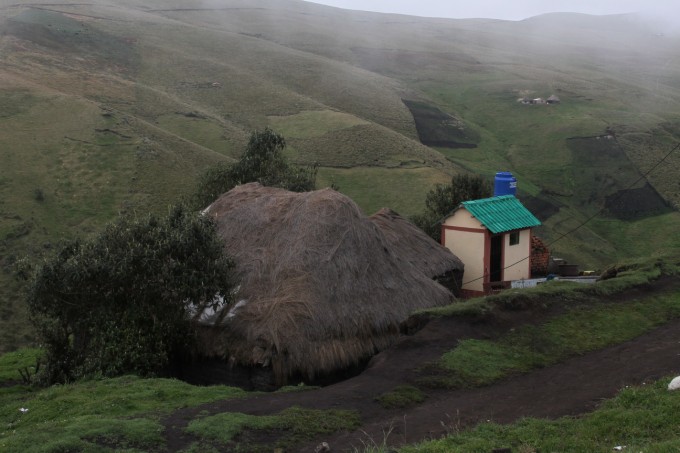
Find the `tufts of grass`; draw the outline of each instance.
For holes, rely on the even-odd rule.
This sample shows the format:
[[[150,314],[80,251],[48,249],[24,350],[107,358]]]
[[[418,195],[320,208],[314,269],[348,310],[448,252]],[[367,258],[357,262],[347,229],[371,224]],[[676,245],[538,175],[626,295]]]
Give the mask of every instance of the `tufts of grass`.
[[[404,385],[394,388],[392,391],[384,393],[377,397],[376,400],[380,405],[387,409],[400,408],[404,408],[421,403],[426,399],[426,395],[418,388],[410,385]]]
[[[121,378],[89,381],[40,389],[17,386],[0,388],[0,451],[45,452],[72,451],[109,451],[106,446],[114,448],[150,448],[157,449],[162,446],[162,427],[159,421],[161,415],[182,407],[192,406],[216,400],[241,396],[246,392],[230,387],[197,387],[172,379],[143,379],[131,376]]]
[[[391,425],[388,429],[383,429],[383,436],[382,440],[378,441],[369,436],[366,440],[362,439],[360,441],[362,445],[362,448],[353,447],[352,453],[389,453],[394,451],[388,444],[388,439],[395,427]]]
[[[277,420],[272,416],[260,416],[248,415],[240,413],[224,413],[195,420],[190,423],[186,429],[189,433],[218,441],[225,444],[231,442],[237,434],[241,433],[245,429],[260,429],[273,428],[276,424]]]
[[[258,416],[239,413],[223,413],[194,420],[187,426],[187,432],[209,440],[216,441],[226,445],[232,445],[237,436],[240,445],[247,445],[247,452],[264,451],[271,451],[272,445],[268,442],[258,441],[258,433],[275,432],[279,433],[278,439],[274,443],[277,448],[287,448],[323,434],[328,434],[341,430],[347,430],[355,428],[359,425],[360,421],[359,415],[355,411],[339,410],[314,410],[297,407],[291,407],[276,415]]]
[[[28,370],[30,374],[35,373],[35,369],[38,362],[43,357],[43,350],[36,348],[25,348],[13,352],[4,354],[0,356],[0,383],[10,381],[18,381],[23,378],[18,370]]]
[[[389,207],[405,216],[417,214],[422,210],[426,195],[433,185],[440,183],[448,183],[452,177],[443,171],[430,168],[393,168],[371,167],[357,167],[352,169],[330,168],[321,167],[318,174],[317,183],[318,188],[335,184],[339,187],[339,191],[348,196],[368,215],[372,214],[384,207]]]
[[[460,317],[481,318],[490,313],[493,309],[493,305],[487,301],[485,297],[479,297],[458,302],[448,305],[440,307],[436,307],[428,309],[420,310],[415,313],[428,315],[436,317]]]
[[[353,115],[341,112],[329,110],[320,110],[316,111],[304,111],[294,115],[284,116],[270,116],[268,119],[272,128],[288,139],[301,139],[321,136],[330,131],[346,129],[354,126],[368,124],[368,122]]]
[[[499,425],[495,423],[483,423],[474,428],[442,439],[401,448],[399,453],[442,453],[447,452],[486,453],[502,446],[520,452],[556,451],[563,452],[609,452],[616,446],[625,446],[628,451],[661,452],[677,451],[680,445],[680,393],[667,391],[668,380],[664,379],[656,383],[623,389],[615,398],[607,401],[595,412],[579,417],[566,417],[556,420],[523,419],[511,425]]]
[[[486,385],[512,374],[550,365],[572,356],[628,340],[640,335],[667,321],[680,317],[680,302],[674,293],[622,302],[615,301],[615,296],[629,290],[646,286],[663,276],[677,275],[680,269],[680,258],[673,253],[662,258],[647,258],[611,266],[618,276],[590,285],[555,281],[530,289],[505,291],[485,298],[479,298],[419,312],[419,316],[444,316],[477,317],[493,316],[495,310],[543,310],[550,306],[563,307],[567,312],[540,325],[526,325],[513,330],[497,340],[485,340],[469,339],[459,342],[456,348],[444,354],[438,362],[427,365],[421,369],[420,385],[431,387],[460,388]],[[604,303],[602,299],[614,301]]]
[[[213,118],[208,117],[198,112],[188,111],[162,115],[157,118],[158,126],[165,130],[177,135],[188,141],[199,145],[205,148],[232,158],[238,157],[244,148],[246,141],[233,132],[234,137],[228,140],[225,134],[225,125],[220,123]]]
[[[469,339],[459,342],[456,348],[444,354],[436,366],[444,371],[425,378],[427,385],[451,388],[472,387],[487,385],[509,375],[555,364],[569,357],[632,339],[671,319],[680,318],[680,300],[673,294],[625,303],[603,304],[589,308],[580,307],[570,309],[564,314],[538,326],[525,325],[496,340],[483,340]]]
[[[587,285],[557,280],[545,283],[534,288],[507,290],[490,296],[471,299],[445,306],[422,310],[417,313],[438,317],[455,316],[468,317],[482,317],[490,314],[494,309],[511,310],[521,310],[544,309],[551,305],[565,305],[577,303],[586,303],[596,297],[610,297],[638,287],[643,287],[664,276],[670,276],[680,274],[680,255],[674,252],[660,257],[647,258],[624,262],[609,268],[616,271],[616,277],[601,281],[591,285]]]
[[[187,448],[181,451],[180,453],[220,453],[214,446],[210,445],[200,442],[194,442]]]

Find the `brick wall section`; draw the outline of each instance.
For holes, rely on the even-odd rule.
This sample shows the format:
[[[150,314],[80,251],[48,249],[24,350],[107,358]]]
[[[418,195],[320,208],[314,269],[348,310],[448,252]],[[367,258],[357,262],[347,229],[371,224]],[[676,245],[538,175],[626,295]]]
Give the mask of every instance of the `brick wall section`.
[[[532,235],[531,252],[531,273],[532,277],[537,276],[545,276],[547,273],[550,255],[550,251],[540,238]]]

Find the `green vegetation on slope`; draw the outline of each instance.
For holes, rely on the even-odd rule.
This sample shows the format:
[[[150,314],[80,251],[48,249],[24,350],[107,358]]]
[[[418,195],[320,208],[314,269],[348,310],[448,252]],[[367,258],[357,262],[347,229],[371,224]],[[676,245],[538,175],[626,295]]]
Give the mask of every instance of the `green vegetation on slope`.
[[[275,443],[276,448],[285,449],[290,448],[305,441],[317,438],[319,435],[330,434],[339,430],[348,430],[356,428],[361,420],[356,412],[345,410],[328,410],[324,411],[307,409],[294,406],[284,410],[278,414],[265,416],[256,416],[237,413],[223,413],[196,419],[189,423],[186,431],[202,438],[208,442],[194,444],[194,448],[205,448],[209,442],[218,442],[224,447],[230,446],[236,450],[251,453],[272,451],[271,439],[259,439],[258,435],[272,431],[283,432],[283,435]],[[238,442],[234,442],[236,435],[240,436]]]
[[[405,216],[413,215],[421,211],[428,191],[436,184],[443,184],[451,180],[447,173],[434,169],[425,167],[417,168],[404,168],[358,167],[351,169],[330,168],[320,167],[318,177],[318,187],[329,186],[333,184],[337,185],[339,191],[353,199],[368,216],[387,206]],[[400,191],[391,190],[396,187],[400,187]]]
[[[570,221],[575,225],[602,210],[598,219],[616,222],[618,228],[635,228],[652,216],[666,215],[663,200],[650,189],[646,199],[640,200],[628,192],[619,193],[638,180],[643,172],[653,167],[674,145],[680,136],[678,130],[657,128],[650,131],[654,121],[640,113],[642,107],[627,96],[629,85],[613,82],[615,90],[604,96],[601,91],[595,100],[586,100],[585,86],[576,91],[558,89],[560,82],[551,87],[541,87],[543,81],[530,73],[530,68],[517,68],[527,78],[521,84],[498,63],[498,71],[493,77],[469,78],[463,73],[457,83],[428,81],[417,85],[442,107],[453,112],[464,112],[463,117],[470,127],[479,129],[482,137],[477,149],[441,150],[443,154],[460,166],[482,174],[503,170],[514,171],[520,189],[559,208],[557,215],[540,218],[544,225],[539,234],[550,241],[571,230]],[[554,245],[555,252],[570,261],[597,268],[614,259],[635,257],[635,253],[620,242],[620,236],[587,224],[577,233]],[[675,200],[678,182],[673,182],[672,170],[680,160],[679,151],[646,177],[667,200]],[[516,88],[534,80],[537,94],[557,92],[563,100],[560,105],[520,105],[515,99],[523,91]],[[621,195],[621,207],[613,218],[607,204],[607,196]],[[663,217],[663,223],[676,228],[680,217]],[[646,240],[635,239],[635,247],[644,247]],[[609,129],[615,132],[616,138],[607,139]],[[593,137],[592,139],[568,140],[573,137]],[[598,82],[593,82],[592,90],[598,90]],[[640,136],[644,139],[632,140],[630,135]],[[644,187],[645,179],[633,188]],[[652,115],[659,123],[663,117]],[[625,218],[629,211],[633,219]]]
[[[438,316],[483,316],[496,307],[515,311],[545,308],[543,303],[567,309],[543,324],[521,327],[496,340],[467,340],[444,356],[442,362],[448,363],[465,386],[482,385],[509,374],[554,363],[572,355],[620,342],[651,329],[668,319],[680,317],[680,304],[676,294],[647,295],[641,290],[634,299],[618,301],[615,295],[654,283],[657,279],[678,274],[678,257],[624,264],[618,267],[618,277],[591,286],[557,283],[533,290],[514,291],[427,311]],[[174,410],[223,399],[246,396],[247,392],[227,387],[194,387],[176,380],[129,377],[87,381],[42,389],[4,385],[19,378],[16,367],[31,367],[41,352],[37,350],[24,350],[0,356],[0,425],[0,447],[3,451],[54,452],[67,450],[106,451],[138,451],[161,450],[165,448],[161,418]],[[443,440],[401,448],[402,452],[479,451],[505,446],[566,451],[607,451],[615,445],[638,446],[646,451],[671,451],[677,436],[678,395],[665,392],[663,382],[652,387],[627,390],[593,414],[554,421],[527,420],[505,427],[486,422],[471,431],[460,432],[453,419],[450,424],[452,436]],[[190,421],[186,431],[197,438],[187,451],[220,451],[216,446],[252,451],[252,445],[260,445],[263,451],[294,446],[318,434],[356,428],[360,422],[356,413],[345,411],[314,411],[292,408],[277,414],[262,416],[202,411]],[[426,392],[412,385],[404,385],[378,396],[379,403],[388,408],[405,407],[422,402]],[[612,301],[604,303],[596,297],[604,297]]]
[[[352,115],[346,113],[328,110],[323,110],[319,111],[305,111],[289,116],[270,116],[269,120],[273,128],[286,137],[290,139],[300,139],[321,136],[331,131],[346,129],[357,125],[368,124],[368,122]]]
[[[128,376],[114,379],[89,381],[66,385],[60,385],[38,390],[19,386],[0,388],[0,449],[9,452],[46,452],[92,450],[105,452],[122,448],[141,450],[163,448],[162,426],[159,421],[162,415],[179,408],[193,406],[212,401],[243,396],[245,391],[228,387],[195,387],[177,380],[159,379],[144,379]]]
[[[12,262],[19,256],[38,256],[60,239],[95,232],[120,211],[162,212],[170,201],[192,188],[197,175],[214,163],[238,157],[250,131],[270,125],[289,136],[288,158],[301,165],[320,164],[320,183],[335,183],[368,213],[387,206],[407,215],[422,211],[425,192],[464,169],[488,177],[498,170],[512,170],[519,179],[521,191],[551,205],[539,234],[551,242],[606,206],[608,196],[627,187],[629,176],[643,174],[679,141],[680,63],[674,58],[678,41],[674,33],[659,37],[657,28],[631,16],[597,17],[560,15],[519,22],[392,17],[339,10],[305,2],[264,2],[261,8],[184,8],[179,1],[128,0],[111,5],[62,2],[43,6],[7,4],[0,14],[6,33],[1,41],[0,94],[0,261],[0,352],[32,341],[18,285],[11,281]],[[680,225],[680,216],[673,212],[630,220],[601,216],[554,245],[555,253],[586,268],[598,268],[609,262],[677,245],[670,234]],[[436,112],[433,121],[477,149],[428,148],[419,143],[416,122],[402,99],[413,100],[423,112]],[[650,187],[677,208],[680,198],[675,171],[680,165],[680,151],[646,177]],[[605,135],[614,130],[621,153],[596,168],[589,157],[597,156],[599,148],[569,146],[567,138]],[[520,105],[517,97],[544,97],[559,94],[561,105]],[[646,228],[661,232],[650,242]]]
[[[18,382],[23,379],[22,372],[26,377],[26,371],[31,376],[35,374],[39,361],[44,357],[44,350],[36,348],[25,348],[0,355],[0,386],[6,382]]]
[[[591,285],[557,282],[547,283],[534,289],[512,290],[490,297],[423,311],[435,316],[483,317],[495,310],[541,310],[558,307],[566,312],[537,325],[529,324],[517,328],[496,339],[490,340],[468,339],[462,341],[452,350],[445,353],[438,361],[423,368],[419,384],[429,387],[462,388],[487,385],[509,375],[548,366],[573,356],[630,340],[670,320],[680,318],[680,301],[676,294],[666,294],[652,297],[642,294],[631,300],[618,301],[616,296],[648,284],[663,276],[678,275],[680,262],[676,257],[630,264],[620,267],[617,277]]]
[[[416,387],[411,385],[400,385],[391,390],[376,397],[376,401],[382,406],[387,409],[396,408],[403,408],[418,404],[422,402],[427,398],[423,391]]]
[[[459,431],[453,421],[450,435],[445,438],[399,449],[399,453],[487,453],[496,448],[508,448],[520,452],[556,451],[568,453],[595,452],[608,452],[619,446],[631,451],[657,453],[676,451],[680,448],[680,393],[667,391],[668,378],[654,383],[622,389],[616,397],[603,403],[599,409],[592,413],[577,417],[566,417],[556,420],[523,419],[511,425],[501,425],[491,422],[481,424],[471,430]]]
[[[192,309],[219,298],[229,304],[233,285],[233,260],[226,255],[214,221],[178,204],[163,217],[148,215],[141,219],[123,216],[108,224],[100,234],[89,240],[76,240],[63,245],[38,268],[25,270],[29,281],[27,299],[33,322],[46,348],[46,364],[38,375],[39,381],[50,384],[70,382],[84,377],[132,374],[143,376],[167,375],[167,370],[174,368],[179,357],[189,354],[192,348],[192,329],[187,313]]]
[[[161,418],[174,411],[216,401],[247,396],[247,391],[223,386],[197,387],[173,379],[142,379],[131,375],[118,378],[86,381],[40,389],[17,385],[6,387],[0,384],[0,449],[4,452],[50,453],[65,451],[95,451],[102,452],[125,451],[164,451],[166,447]],[[339,430],[356,428],[359,423],[358,413],[345,410],[314,410],[292,407],[276,415],[264,416],[252,416],[235,413],[221,413],[209,416],[203,411],[188,425],[186,431],[196,437],[197,442],[191,447],[192,451],[209,451],[215,444],[235,445],[238,451],[272,451],[273,447],[286,448],[322,434],[329,434]],[[36,356],[39,352],[30,350],[0,356],[0,372],[4,374],[7,367],[29,364],[28,358]],[[238,434],[239,438],[237,442],[232,439]],[[22,354],[23,358],[17,359],[17,354]]]
[[[632,339],[670,320],[680,317],[680,302],[675,294],[622,304],[607,304],[593,308],[575,307],[563,315],[540,326],[524,326],[495,341],[470,339],[461,341],[455,349],[444,354],[439,364],[447,372],[437,377],[437,385],[448,387],[464,387],[486,385],[510,374],[549,366],[566,358]],[[428,384],[435,385],[435,381]]]

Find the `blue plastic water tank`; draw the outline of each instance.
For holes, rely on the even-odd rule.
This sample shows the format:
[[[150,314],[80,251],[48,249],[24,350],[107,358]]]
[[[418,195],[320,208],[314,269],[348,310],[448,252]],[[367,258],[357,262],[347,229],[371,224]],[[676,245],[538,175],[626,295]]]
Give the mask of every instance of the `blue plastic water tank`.
[[[517,181],[515,177],[509,172],[497,172],[495,176],[494,185],[494,196],[511,195],[516,196]]]

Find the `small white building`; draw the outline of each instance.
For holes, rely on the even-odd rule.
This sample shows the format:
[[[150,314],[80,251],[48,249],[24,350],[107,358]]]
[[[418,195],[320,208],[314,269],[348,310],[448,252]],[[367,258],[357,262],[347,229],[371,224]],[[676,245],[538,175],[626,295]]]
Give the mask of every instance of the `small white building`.
[[[531,278],[531,229],[541,224],[539,220],[521,204],[514,195],[503,195],[484,199],[463,202],[442,224],[441,243],[462,260],[464,264],[462,295],[469,297],[487,294],[494,289],[509,287],[512,281]]]

